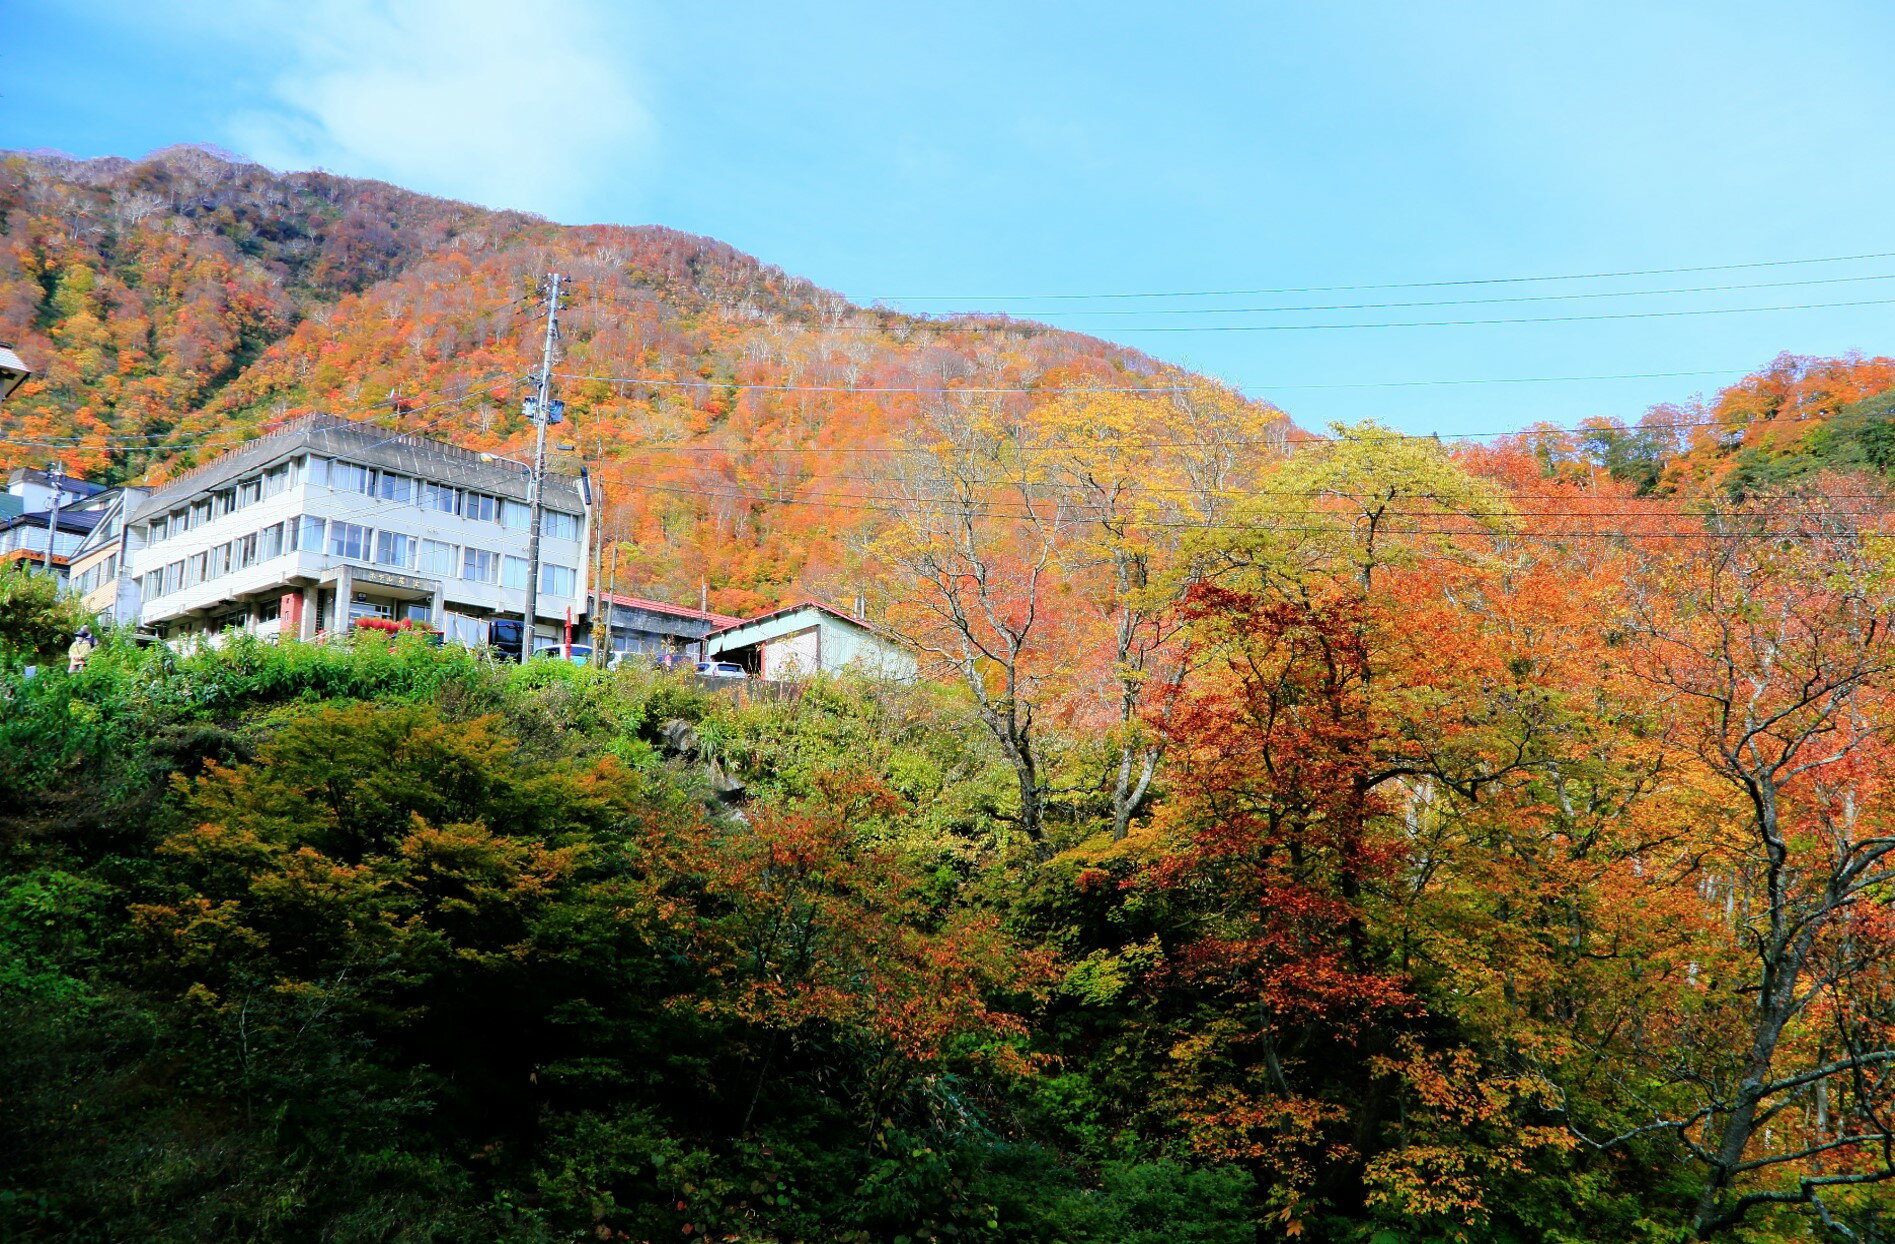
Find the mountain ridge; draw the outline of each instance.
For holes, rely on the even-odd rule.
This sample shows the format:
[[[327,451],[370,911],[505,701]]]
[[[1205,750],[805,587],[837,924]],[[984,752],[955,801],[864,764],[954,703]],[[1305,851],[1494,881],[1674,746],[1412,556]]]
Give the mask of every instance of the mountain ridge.
[[[0,151],[0,333],[40,370],[0,414],[0,466],[37,465],[56,455],[66,469],[102,482],[164,477],[292,415],[318,410],[365,418],[517,458],[532,442],[518,403],[539,360],[541,277],[556,269],[571,278],[557,382],[571,416],[555,456],[565,470],[590,460],[614,502],[608,533],[625,555],[628,589],[694,602],[706,582],[719,609],[737,613],[812,592],[853,596],[878,519],[863,466],[904,445],[945,390],[981,389],[1022,407],[1050,388],[1155,388],[1183,380],[1240,395],[1128,347],[1004,315],[923,316],[863,305],[719,240],[659,225],[564,224],[319,171],[280,173],[232,153],[185,143],[135,158]],[[1532,447],[1550,476],[1600,470],[1648,492],[1747,492],[1832,467],[1895,470],[1891,414],[1874,400],[1895,388],[1895,360],[1783,356],[1693,407],[1657,406],[1636,424],[1598,418],[1577,429],[1528,428],[1510,440]],[[1155,403],[1154,427],[1173,416]]]
[[[851,389],[922,390],[968,384],[1023,389],[1063,384],[1140,386],[1176,372],[1148,356],[1089,337],[998,317],[923,317],[865,307],[717,240],[657,225],[565,225],[321,172],[280,173],[195,146],[172,146],[137,160],[0,153],[0,331],[41,369],[0,416],[6,466],[58,457],[68,469],[108,483],[166,473],[285,417],[314,409],[376,418],[421,408],[450,415],[408,429],[515,456],[530,442],[530,424],[518,414],[521,380],[539,363],[538,282],[553,269],[575,282],[563,320],[562,394],[573,417],[564,434],[620,488],[615,536],[639,551],[638,590],[692,599],[707,578],[721,608],[766,605],[845,573],[846,546],[874,525],[848,508],[749,501],[747,493],[855,492],[841,463],[899,441],[916,417],[918,392],[862,394]],[[655,463],[632,460],[634,445],[703,451]],[[785,448],[804,454],[792,470]]]

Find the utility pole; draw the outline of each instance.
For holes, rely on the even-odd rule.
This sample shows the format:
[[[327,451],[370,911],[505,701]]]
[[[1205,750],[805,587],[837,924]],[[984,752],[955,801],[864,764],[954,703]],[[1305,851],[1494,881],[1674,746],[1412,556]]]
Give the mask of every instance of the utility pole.
[[[605,502],[601,480],[595,476],[592,482],[594,511],[597,540],[595,547],[592,580],[595,606],[591,614],[591,639],[593,664],[603,666],[608,663],[611,638],[607,611],[609,607],[604,581],[605,519]]]
[[[704,635],[700,637],[698,644],[698,662],[708,661],[708,635],[710,624],[708,605],[708,589],[707,580],[701,577],[700,582],[700,614],[706,628]]]
[[[539,375],[533,416],[536,427],[536,443],[530,486],[530,528],[528,552],[529,569],[523,617],[524,628],[523,661],[532,659],[536,642],[535,632],[539,578],[547,428],[552,412],[551,389],[554,344],[558,336],[557,320],[560,298],[561,274],[553,273],[548,276],[549,288],[542,366]]]
[[[611,546],[610,577],[610,591],[612,595],[609,600],[607,616],[607,642],[610,643],[611,625],[616,619],[616,600],[618,545],[616,541]]]
[[[52,489],[52,500],[48,525],[48,544],[43,563],[43,567],[46,573],[51,574],[55,572],[53,562],[58,520],[63,496],[62,477],[62,465],[56,458],[47,470]]]

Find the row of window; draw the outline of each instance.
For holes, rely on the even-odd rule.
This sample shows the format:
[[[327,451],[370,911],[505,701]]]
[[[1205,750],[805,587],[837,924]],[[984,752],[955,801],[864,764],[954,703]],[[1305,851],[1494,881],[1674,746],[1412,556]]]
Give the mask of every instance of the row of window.
[[[47,546],[47,528],[44,522],[29,522],[16,525],[0,534],[0,551],[26,550],[44,553]],[[53,544],[53,550],[56,556],[63,556],[75,550],[85,537],[80,534],[59,530]]]
[[[528,559],[470,546],[461,546],[339,520],[328,521],[310,515],[270,526],[186,558],[173,561],[139,579],[145,600],[155,599],[295,551],[327,552],[340,558],[471,581],[524,590],[528,577]],[[575,596],[577,587],[575,568],[542,562],[539,591],[555,596]]]
[[[73,578],[71,586],[82,596],[88,594],[101,585],[112,580],[116,577],[118,565],[118,553],[111,553],[103,560],[92,565]]]
[[[175,536],[302,483],[371,496],[391,503],[416,505],[423,509],[523,530],[530,527],[530,507],[525,503],[480,492],[452,487],[342,460],[303,455],[172,510],[149,521],[146,533],[151,544]],[[547,508],[542,515],[542,534],[548,538],[577,540],[580,532],[580,516]]]
[[[150,521],[147,528],[148,539],[153,542],[177,536],[258,501],[278,495],[301,481],[306,460],[300,457],[292,461],[280,464],[257,475],[212,492]]]

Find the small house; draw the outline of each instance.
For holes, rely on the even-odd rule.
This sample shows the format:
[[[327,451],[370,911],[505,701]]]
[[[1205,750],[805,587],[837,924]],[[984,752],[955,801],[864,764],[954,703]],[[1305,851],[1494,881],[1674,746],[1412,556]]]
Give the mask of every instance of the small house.
[[[711,632],[706,642],[710,658],[743,666],[752,676],[767,681],[792,681],[818,673],[854,672],[909,682],[918,674],[918,660],[912,647],[893,634],[856,615],[813,601],[778,609]]]

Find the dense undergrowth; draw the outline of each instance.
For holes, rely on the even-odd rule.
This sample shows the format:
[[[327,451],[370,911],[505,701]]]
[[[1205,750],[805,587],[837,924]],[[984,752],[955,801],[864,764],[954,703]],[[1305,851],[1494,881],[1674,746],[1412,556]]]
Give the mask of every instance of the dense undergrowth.
[[[1186,620],[1218,669],[1162,723],[1172,750],[1149,803],[1122,836],[1098,787],[1056,785],[1095,760],[1079,745],[1063,753],[1039,831],[1023,833],[1016,773],[962,690],[819,678],[792,698],[734,696],[656,671],[501,665],[482,653],[371,634],[351,646],[230,642],[184,654],[112,634],[77,675],[56,659],[71,607],[11,575],[0,590],[0,1238],[28,1240],[647,1240],[1222,1244],[1285,1238],[1368,1244],[1809,1239],[1798,1179],[1863,1175],[1825,1188],[1821,1210],[1863,1239],[1883,1239],[1878,1159],[1855,1131],[1880,1118],[1888,927],[1880,881],[1817,872],[1843,800],[1870,827],[1887,817],[1884,683],[1857,633],[1895,612],[1880,560],[1843,541],[1817,555],[1771,538],[1733,605],[1710,598],[1734,545],[1702,545],[1639,569],[1619,594],[1650,607],[1580,653],[1571,574],[1513,578],[1510,616],[1468,609],[1491,565],[1440,561],[1377,570],[1408,606],[1202,586],[1185,599]],[[1773,639],[1770,678],[1808,658],[1851,697],[1804,722],[1815,748],[1852,729],[1860,741],[1819,787],[1781,789],[1797,855],[1785,916],[1828,929],[1796,969],[1819,1002],[1782,1023],[1775,1093],[1721,1185],[1700,1156],[1710,1110],[1724,1130],[1757,1013],[1743,809],[1726,774],[1690,767],[1714,721],[1656,703],[1634,625],[1669,627],[1667,678],[1708,678],[1676,657],[1704,618],[1756,618],[1774,592],[1820,647]]]
[[[713,1239],[1248,1240],[1251,1179],[1088,1124],[1091,1089],[1050,1069],[1028,1022],[1046,993],[1044,957],[1015,931],[993,759],[934,690],[819,683],[794,704],[743,707],[666,676],[498,666],[460,650],[375,642],[351,649],[244,642],[184,657],[110,641],[79,676],[9,677],[0,740],[5,876],[0,878],[0,1236],[55,1239]],[[676,718],[695,724],[700,747],[751,783],[741,811],[712,799],[700,755],[667,755],[655,727]]]

